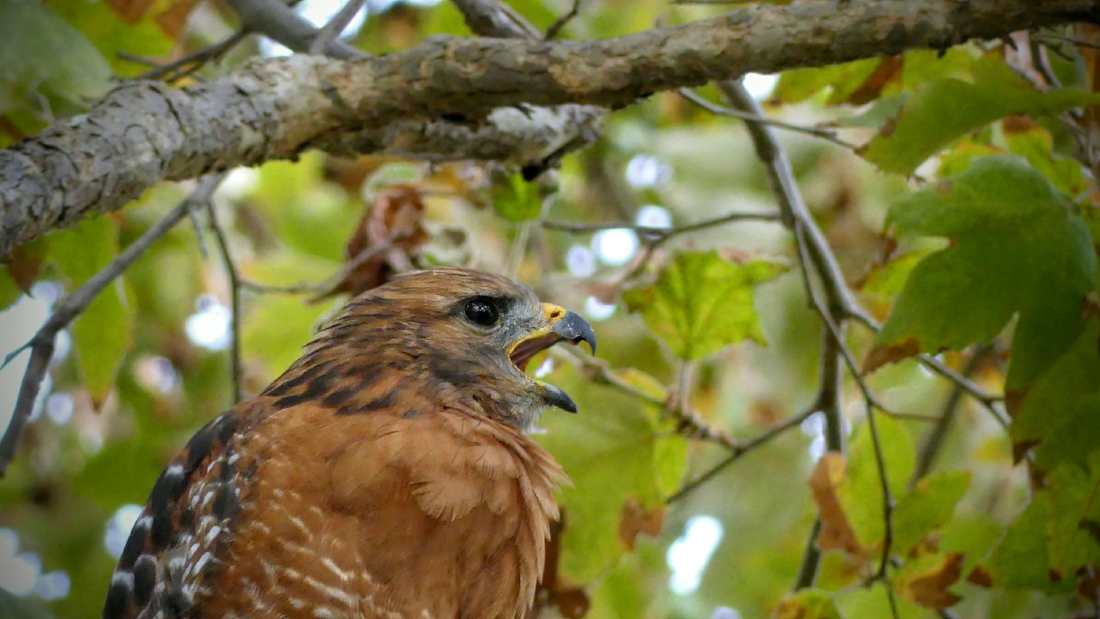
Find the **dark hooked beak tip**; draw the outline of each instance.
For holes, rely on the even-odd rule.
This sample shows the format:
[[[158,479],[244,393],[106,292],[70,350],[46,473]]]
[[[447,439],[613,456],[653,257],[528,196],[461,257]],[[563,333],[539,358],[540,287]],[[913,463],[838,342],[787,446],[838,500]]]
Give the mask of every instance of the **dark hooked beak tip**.
[[[577,406],[570,396],[560,389],[552,385],[544,384],[544,391],[543,396],[547,404],[574,414],[578,412]]]
[[[576,345],[583,341],[589,345],[592,354],[594,355],[596,351],[596,336],[591,326],[584,318],[572,311],[568,311],[563,317],[552,326],[551,332],[556,334]]]

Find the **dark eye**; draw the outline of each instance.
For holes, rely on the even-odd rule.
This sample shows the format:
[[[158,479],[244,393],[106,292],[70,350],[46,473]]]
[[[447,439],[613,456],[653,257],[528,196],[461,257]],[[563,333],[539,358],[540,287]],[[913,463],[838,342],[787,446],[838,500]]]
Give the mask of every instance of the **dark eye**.
[[[465,315],[471,322],[484,327],[489,327],[494,325],[499,321],[500,315],[497,305],[494,300],[487,297],[475,297],[466,303],[464,311]]]

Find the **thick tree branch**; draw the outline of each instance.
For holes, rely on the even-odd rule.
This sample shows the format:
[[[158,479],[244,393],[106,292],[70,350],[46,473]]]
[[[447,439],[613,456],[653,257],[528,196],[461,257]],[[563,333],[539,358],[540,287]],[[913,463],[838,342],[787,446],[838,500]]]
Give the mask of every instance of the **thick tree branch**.
[[[343,154],[368,151],[412,154],[403,134],[386,133],[399,122],[446,118],[463,128],[483,126],[486,118],[504,133],[524,133],[531,128],[522,109],[492,110],[525,104],[549,106],[569,103],[621,107],[657,91],[735,77],[749,71],[771,72],[897,53],[910,48],[945,48],[971,38],[998,38],[1014,30],[1100,19],[1100,0],[928,0],[921,2],[863,0],[786,5],[756,5],[684,26],[654,29],[614,39],[585,42],[433,37],[408,51],[351,61],[302,56],[253,63],[223,78],[177,91],[149,81],[132,83],[116,89],[88,114],[52,126],[38,136],[0,153],[0,257],[6,257],[15,246],[86,216],[117,210],[160,180],[178,180],[232,167],[294,157],[311,147]],[[527,164],[586,144],[585,134],[558,136],[550,143],[533,143],[508,159]],[[419,154],[437,158],[488,158],[468,146],[461,153],[435,149]]]

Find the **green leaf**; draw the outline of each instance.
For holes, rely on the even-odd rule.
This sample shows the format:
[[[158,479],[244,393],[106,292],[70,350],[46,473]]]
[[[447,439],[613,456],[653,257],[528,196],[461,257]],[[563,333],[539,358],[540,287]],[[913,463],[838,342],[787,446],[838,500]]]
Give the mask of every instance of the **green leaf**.
[[[0,64],[0,115],[15,108],[25,107],[23,100],[29,92],[36,92],[65,101],[79,103],[101,97],[110,86],[111,70],[104,58],[80,32],[61,19],[49,5],[35,1],[0,2],[0,58],[4,59]]]
[[[973,83],[954,78],[938,78],[919,87],[902,108],[895,122],[887,125],[861,149],[863,157],[885,171],[909,175],[924,161],[967,133],[1008,115],[1028,115],[1033,116],[1054,115],[1071,108],[1092,105],[1100,101],[1100,96],[1073,89],[1058,89],[1045,92],[1037,91],[1006,64],[1000,54],[990,53],[975,65]]]
[[[965,44],[949,48],[946,52],[935,50],[913,50],[905,53],[903,57],[902,82],[901,86],[903,90],[911,91],[937,78],[954,77],[968,79],[972,76],[975,63],[982,59],[982,52],[976,45]]]
[[[542,201],[536,183],[527,181],[517,174],[510,177],[507,184],[499,184],[494,187],[492,193],[492,203],[494,211],[503,218],[513,222],[521,222],[537,218],[541,211]]]
[[[788,595],[779,602],[773,615],[774,619],[842,619],[829,592],[817,589],[801,589],[795,593]]]
[[[352,199],[339,187],[322,181],[324,158],[318,152],[305,155],[299,162],[271,161],[259,168],[259,178],[253,198],[258,209],[267,216],[279,238],[289,247],[305,254],[343,263],[346,243],[362,217],[363,209],[360,199]]]
[[[960,349],[971,343],[989,341],[1000,332],[1015,314],[1019,314],[1006,388],[1020,393],[1055,362],[1077,338],[1084,326],[1082,309],[1086,296],[1096,288],[1097,266],[1091,238],[1081,219],[1072,214],[1066,201],[1043,176],[1017,159],[1004,156],[977,158],[969,171],[943,180],[934,187],[912,195],[890,207],[886,226],[895,226],[898,237],[919,236],[947,237],[952,245],[930,255],[914,268],[876,340],[878,355],[885,349],[902,349],[905,355],[880,355],[890,361],[919,351],[936,352],[942,349]]]
[[[1015,119],[1010,123],[1007,118],[1003,123],[1005,140],[1011,152],[1025,157],[1030,165],[1046,177],[1058,190],[1073,196],[1078,196],[1084,192],[1088,186],[1080,162],[1055,154],[1053,138],[1048,130],[1040,125]]]
[[[997,542],[1004,532],[1004,527],[987,514],[978,513],[957,516],[943,526],[939,543],[939,550],[943,553],[957,552],[965,556],[961,574],[967,575],[985,558],[993,544]]]
[[[7,619],[54,619],[54,616],[38,604],[28,599],[22,598],[15,595],[0,586],[0,617]]]
[[[125,355],[132,343],[133,312],[127,301],[124,284],[121,276],[99,294],[71,326],[71,332],[85,386],[96,406],[102,402],[109,392]],[[51,236],[50,255],[60,270],[71,282],[71,290],[75,290],[107,265],[118,254],[118,226],[112,218],[100,217],[84,220],[76,227]]]
[[[85,0],[51,0],[50,5],[63,20],[80,31],[106,61],[119,75],[129,77],[148,71],[150,67],[120,57],[119,52],[150,58],[166,57],[171,53],[174,42],[167,36],[155,20],[154,11],[148,11],[139,19],[133,22],[124,21],[112,10],[109,1],[89,2]]]
[[[1087,455],[1100,444],[1100,377],[1100,321],[1091,320],[1075,344],[1038,379],[1024,397],[1010,430],[1017,455],[1038,443],[1034,464],[1042,470],[1051,470],[1062,462],[1074,462],[1084,467]]]
[[[22,296],[22,292],[11,276],[7,269],[0,268],[0,311],[6,310]]]
[[[932,474],[922,479],[913,490],[898,499],[893,524],[895,548],[898,554],[906,554],[914,547],[929,533],[946,523],[951,517],[957,504],[969,486],[972,476],[969,471],[945,471]]]
[[[832,88],[826,104],[837,105],[846,102],[849,96],[859,88],[880,64],[881,58],[872,58],[847,63],[816,68],[803,68],[782,72],[771,97],[771,103],[796,103],[804,101],[825,88]]]
[[[1060,584],[1048,578],[1050,559],[1047,546],[1047,523],[1051,516],[1051,505],[1050,494],[1046,492],[1037,492],[1028,506],[1009,527],[1003,539],[994,549],[986,565],[994,586],[1006,589],[1038,589],[1052,594],[1067,588],[1065,580]]]
[[[243,323],[244,329],[241,337],[243,350],[250,356],[254,355],[264,360],[266,379],[273,379],[291,365],[301,354],[302,348],[309,342],[316,330],[318,323],[333,304],[307,304],[302,298],[268,296],[249,311]]]
[[[739,264],[724,260],[716,251],[681,253],[661,274],[656,284],[624,292],[622,296],[631,311],[640,311],[648,327],[668,345],[674,354],[685,360],[699,359],[748,338],[761,344],[765,343],[753,301],[755,286],[773,279],[786,269],[782,264],[760,260]]]
[[[560,492],[565,512],[566,531],[563,537],[562,570],[573,582],[588,583],[605,573],[627,551],[618,534],[621,511],[628,500],[636,500],[646,507],[659,506],[682,477],[686,466],[687,442],[672,431],[671,422],[663,421],[658,407],[640,402],[612,388],[595,385],[577,369],[567,366],[555,371],[547,380],[584,404],[578,416],[548,412],[541,420],[547,431],[538,439],[560,462],[574,484]],[[639,381],[639,373],[623,375],[629,381]]]
[[[883,265],[873,268],[868,274],[861,289],[862,294],[888,298],[893,298],[901,292],[913,268],[931,252],[918,250],[894,257]]]
[[[864,424],[850,446],[846,476],[838,491],[840,502],[859,541],[866,548],[872,548],[884,538],[883,497],[872,437],[869,426]],[[876,421],[889,487],[893,497],[901,496],[915,467],[915,451],[910,433],[902,422],[878,413]]]
[[[898,93],[877,99],[863,111],[857,114],[840,118],[834,121],[824,122],[821,126],[828,127],[849,128],[856,127],[870,129],[878,129],[895,118],[909,97],[911,93]]]
[[[1073,582],[1080,567],[1100,565],[1100,502],[1097,498],[1100,494],[1100,450],[1090,455],[1088,468],[1066,462],[1052,471],[1047,476],[1048,486],[1044,491],[1049,493],[1051,503],[1048,534],[1051,577],[1057,576]]]
[[[882,582],[870,587],[863,587],[842,596],[837,596],[837,604],[842,616],[851,619],[898,617],[900,619],[927,619],[929,615],[928,610],[921,607],[900,596],[891,599],[888,595],[888,583]]]

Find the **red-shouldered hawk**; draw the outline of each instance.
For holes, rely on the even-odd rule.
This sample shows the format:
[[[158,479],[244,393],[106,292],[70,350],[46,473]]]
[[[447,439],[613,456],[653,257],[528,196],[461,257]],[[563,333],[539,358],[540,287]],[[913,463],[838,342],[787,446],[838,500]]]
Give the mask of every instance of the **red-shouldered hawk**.
[[[524,375],[530,357],[560,341],[596,343],[592,328],[580,316],[553,304],[541,304],[532,291],[507,279],[470,270],[440,269],[406,275],[357,297],[307,345],[301,358],[259,396],[235,407],[203,427],[160,476],[120,558],[107,595],[103,619],[461,619],[519,619],[530,606],[543,564],[549,523],[559,512],[552,492],[566,477],[554,458],[526,435],[545,406],[576,412],[575,403],[559,389]]]

